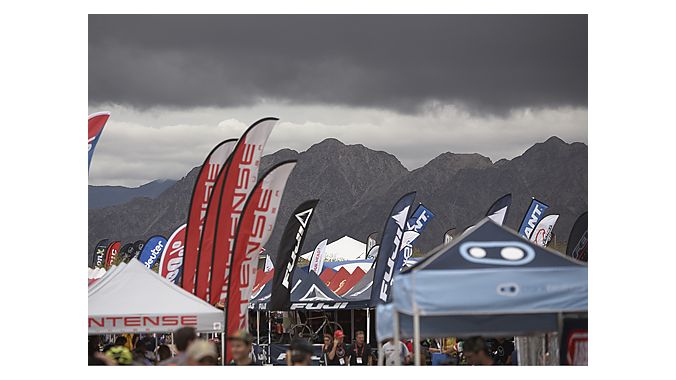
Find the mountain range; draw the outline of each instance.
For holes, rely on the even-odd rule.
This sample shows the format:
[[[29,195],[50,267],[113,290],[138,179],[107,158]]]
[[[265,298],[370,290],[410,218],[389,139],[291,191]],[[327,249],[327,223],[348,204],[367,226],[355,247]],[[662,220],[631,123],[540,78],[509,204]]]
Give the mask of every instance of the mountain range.
[[[277,224],[265,249],[274,256],[283,230],[293,210],[303,201],[314,198],[320,199],[302,251],[311,251],[325,237],[331,242],[345,235],[364,241],[371,232],[381,233],[387,216],[396,200],[408,191],[417,191],[416,202],[421,202],[436,215],[416,242],[416,247],[425,252],[442,243],[444,232],[454,226],[460,231],[481,219],[491,204],[502,195],[512,192],[513,202],[505,222],[507,227],[517,230],[533,196],[551,206],[548,212],[562,214],[553,230],[559,241],[565,241],[575,220],[588,207],[587,194],[587,145],[579,142],[567,143],[555,136],[536,144],[517,157],[494,162],[479,154],[443,153],[418,169],[408,171],[395,156],[386,152],[373,150],[361,145],[346,145],[335,139],[327,139],[302,152],[284,149],[263,157],[261,164],[261,173],[282,160],[297,159],[298,163],[291,175],[284,193]],[[89,208],[88,250],[91,257],[96,242],[105,238],[128,242],[159,234],[169,237],[174,229],[185,222],[189,200],[199,168],[194,168],[183,178],[175,182],[154,198],[135,198],[125,203],[99,209]]]
[[[142,197],[155,198],[171,186],[177,182],[168,178],[163,180],[155,180],[137,187],[113,186],[100,186],[88,185],[88,209],[95,209],[122,204],[126,203],[135,198]]]

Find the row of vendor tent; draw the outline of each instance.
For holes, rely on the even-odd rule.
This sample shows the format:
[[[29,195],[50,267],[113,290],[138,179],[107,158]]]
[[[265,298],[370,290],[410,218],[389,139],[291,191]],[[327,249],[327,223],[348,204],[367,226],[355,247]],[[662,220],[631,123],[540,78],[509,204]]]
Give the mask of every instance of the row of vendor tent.
[[[301,303],[305,305],[310,301],[321,302],[323,306],[330,307],[334,306],[341,309],[362,309],[369,306],[370,302],[371,288],[373,281],[373,260],[356,260],[350,261],[333,262],[326,266],[318,277],[315,273],[308,273],[308,266],[296,268],[292,281],[291,308]],[[265,272],[259,270],[252,294],[250,308],[256,310],[267,310],[268,304],[271,298],[273,271]],[[314,283],[321,292],[321,297],[307,297],[305,291],[310,290],[299,286],[304,280],[306,285]],[[408,261],[415,264],[418,259],[413,259]],[[323,282],[328,291],[322,285],[318,284]]]
[[[149,333],[174,331],[179,328],[189,326],[200,332],[223,332],[224,312],[216,308],[191,294],[149,269],[138,260],[132,260],[128,263],[123,263],[110,269],[95,283],[88,287],[88,316],[89,334]]]
[[[321,276],[307,270],[307,266],[295,269],[291,282],[291,289],[290,302],[284,310],[294,310],[304,308],[347,309],[362,309],[368,307],[370,302],[370,289],[373,278],[373,271],[364,272],[359,266],[351,274],[344,267],[336,271],[330,268],[323,269]],[[272,289],[272,280],[265,283],[256,281],[249,308],[256,310],[268,310]],[[260,272],[257,277],[261,276]]]
[[[548,249],[531,243],[505,228],[485,219],[472,231],[448,245],[437,248],[408,270],[395,277],[392,290],[392,303],[377,306],[377,336],[380,341],[391,338],[410,337],[419,338],[445,336],[521,336],[558,331],[562,313],[586,313],[588,308],[588,292],[587,265]]]

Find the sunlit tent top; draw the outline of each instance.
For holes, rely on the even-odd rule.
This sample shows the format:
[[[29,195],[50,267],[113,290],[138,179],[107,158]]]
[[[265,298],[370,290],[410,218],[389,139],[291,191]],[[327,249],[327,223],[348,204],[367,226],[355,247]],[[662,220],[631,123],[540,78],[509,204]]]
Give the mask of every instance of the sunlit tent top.
[[[348,236],[343,236],[343,237],[326,245],[326,252],[325,259],[328,261],[341,261],[350,260],[365,259],[366,244],[359,241]],[[311,251],[300,256],[304,258],[304,259],[309,260],[314,252]]]
[[[184,326],[191,326],[202,332],[218,332],[223,330],[223,312],[189,293],[147,268],[137,260],[131,260],[128,264],[117,267],[89,289],[88,303],[89,319],[89,334],[120,333],[145,333],[173,331]]]
[[[474,230],[460,238],[451,245],[440,247],[394,280],[392,304],[377,308],[378,328],[378,339],[385,339],[393,336],[393,312],[399,313],[401,335],[412,336],[412,315],[421,315],[421,336],[468,335],[490,333],[497,335],[515,335],[556,330],[558,313],[587,311],[587,266],[551,250],[532,244],[509,230],[485,218]]]

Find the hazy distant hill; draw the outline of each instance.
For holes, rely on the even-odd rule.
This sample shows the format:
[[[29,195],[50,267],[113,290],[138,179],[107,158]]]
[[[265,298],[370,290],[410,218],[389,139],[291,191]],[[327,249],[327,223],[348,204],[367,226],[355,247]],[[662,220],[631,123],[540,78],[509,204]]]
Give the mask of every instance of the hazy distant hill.
[[[393,203],[407,191],[417,191],[416,202],[423,203],[437,215],[415,245],[425,251],[441,243],[445,231],[451,227],[464,228],[480,219],[494,200],[508,192],[513,193],[513,203],[505,224],[514,229],[518,227],[532,196],[551,204],[550,213],[560,213],[561,217],[554,230],[559,240],[566,240],[571,227],[578,215],[587,210],[587,146],[582,143],[568,144],[555,136],[544,142],[536,144],[518,157],[493,163],[486,157],[476,154],[441,154],[422,167],[409,172],[395,156],[385,152],[372,150],[362,145],[346,145],[335,139],[324,140],[301,153],[287,149],[263,157],[262,172],[281,160],[297,159],[298,163],[288,182],[276,227],[266,249],[274,254],[291,211],[303,201],[312,198],[319,198],[320,202],[303,249],[310,250],[321,240],[327,238],[332,241],[346,235],[364,241],[369,233],[376,231],[380,233]],[[131,241],[157,234],[169,235],[177,226],[185,222],[189,199],[197,172],[196,167],[155,199],[141,198],[116,206],[89,211],[89,255],[97,241],[106,238]]]
[[[88,208],[95,209],[126,203],[135,198],[140,197],[156,198],[164,191],[176,183],[176,180],[166,179],[164,180],[156,180],[134,188],[119,186],[97,186],[89,185],[88,190]]]

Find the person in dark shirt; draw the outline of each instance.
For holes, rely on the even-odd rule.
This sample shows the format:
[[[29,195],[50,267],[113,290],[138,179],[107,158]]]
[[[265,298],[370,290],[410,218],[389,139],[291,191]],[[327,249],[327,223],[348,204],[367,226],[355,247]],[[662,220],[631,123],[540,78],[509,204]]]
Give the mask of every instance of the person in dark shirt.
[[[158,361],[162,362],[163,361],[171,358],[172,354],[171,350],[168,345],[164,344],[163,344],[159,346],[157,351]]]
[[[349,357],[349,353],[345,344],[343,341],[344,337],[344,334],[342,330],[336,330],[333,337],[333,342],[332,346],[330,350],[327,354],[327,365],[337,365],[344,366],[348,365]]]
[[[512,354],[514,350],[514,344],[511,339],[507,339],[503,337],[497,337],[494,341],[492,345],[492,350],[495,361],[502,365],[511,365],[512,361]]]
[[[323,341],[322,352],[319,363],[320,366],[324,366],[329,365],[328,362],[328,353],[332,350],[333,346],[333,336],[329,334],[324,334],[323,337]]]
[[[288,350],[286,354],[287,361],[287,365],[292,366],[308,366],[312,365],[312,361],[313,349],[312,345],[305,340],[297,337],[292,340]]]
[[[464,355],[468,365],[495,365],[500,364],[491,357],[491,353],[489,347],[486,342],[482,337],[472,337],[463,341],[463,355]]]
[[[365,335],[363,331],[357,331],[355,337],[355,343],[349,346],[348,350],[349,358],[349,362],[351,366],[361,366],[365,365],[372,366],[372,351],[370,347],[365,343]]]
[[[253,338],[249,333],[244,330],[241,330],[234,335],[227,338],[230,347],[230,351],[233,359],[230,363],[230,365],[244,366],[259,365],[252,357]]]

